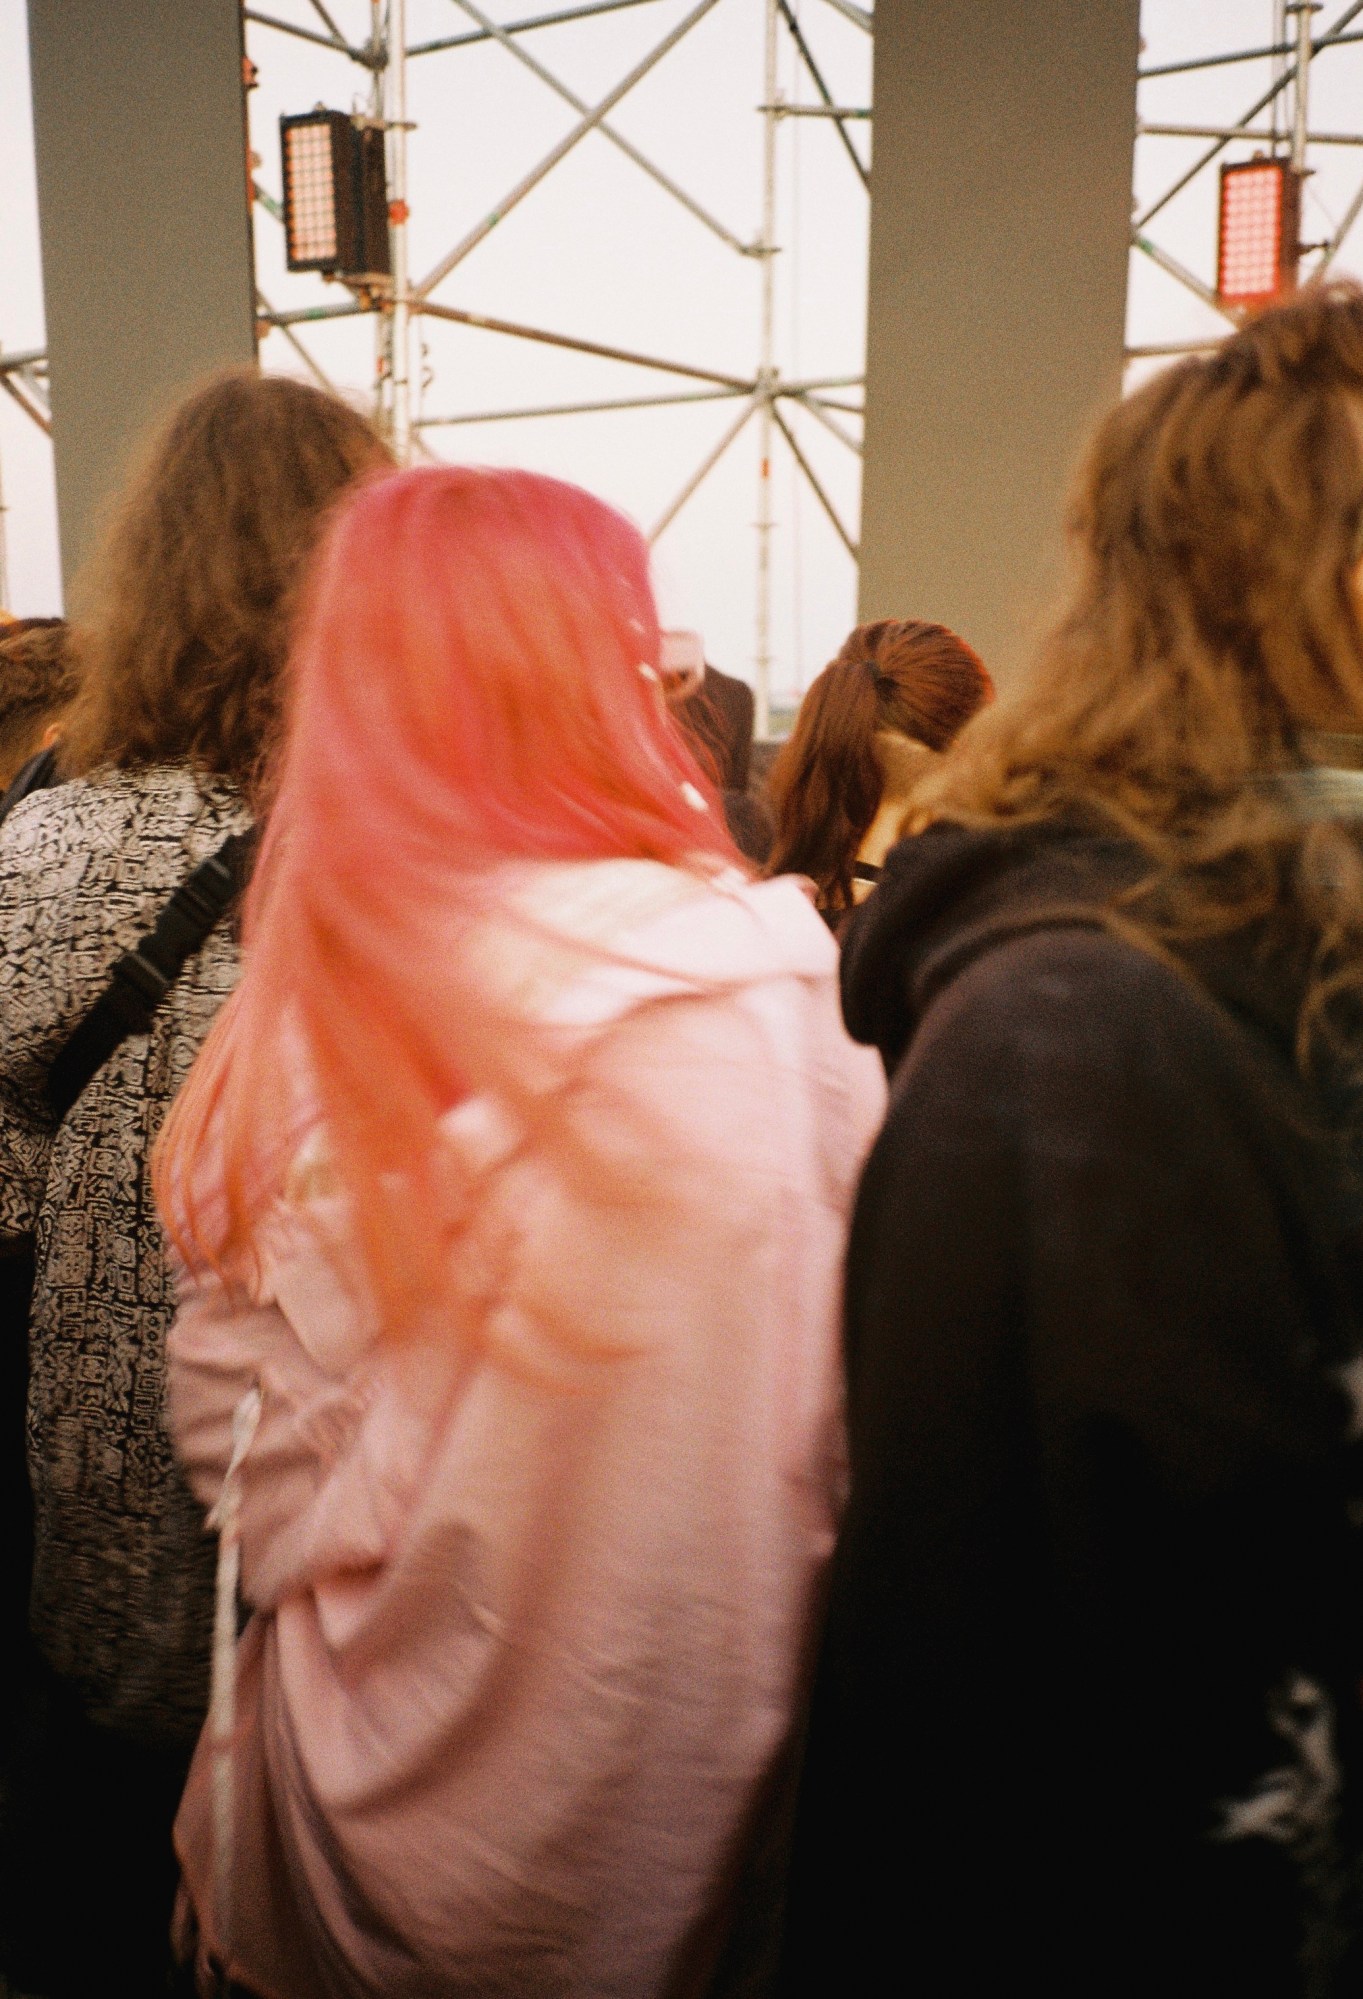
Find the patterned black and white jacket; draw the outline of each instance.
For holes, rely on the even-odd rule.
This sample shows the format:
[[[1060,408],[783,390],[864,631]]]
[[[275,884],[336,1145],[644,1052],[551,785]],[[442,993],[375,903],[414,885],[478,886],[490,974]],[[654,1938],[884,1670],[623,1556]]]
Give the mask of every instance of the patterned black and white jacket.
[[[127,1038],[55,1129],[43,1086],[51,1059],[104,987],[114,961],[137,941],[189,870],[250,821],[246,806],[231,784],[167,766],[76,781],[26,798],[0,829],[0,1240],[35,1237],[37,1270],[30,1326],[28,1454],[36,1514],[31,1630],[50,1666],[73,1688],[90,1719],[147,1741],[191,1741],[205,1712],[212,1610],[213,1555],[200,1510],[179,1476],[162,1420],[165,1336],[175,1309],[174,1287],[149,1185],[149,1155],[161,1122],[239,968],[232,924],[220,924],[169,992],[148,1035]]]

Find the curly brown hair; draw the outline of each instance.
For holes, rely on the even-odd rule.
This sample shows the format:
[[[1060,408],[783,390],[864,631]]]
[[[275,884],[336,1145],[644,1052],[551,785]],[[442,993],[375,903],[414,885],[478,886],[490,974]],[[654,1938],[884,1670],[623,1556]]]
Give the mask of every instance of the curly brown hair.
[[[371,422],[338,399],[296,380],[244,370],[218,376],[189,397],[157,434],[120,498],[99,552],[78,585],[75,630],[81,683],[64,725],[60,762],[66,775],[176,761],[231,778],[249,792],[257,789],[280,728],[281,674],[296,583],[330,506],[357,477],[392,462]]]
[[[7,784],[38,747],[44,731],[57,718],[73,693],[74,677],[65,621],[55,617],[33,617],[14,620],[0,626],[0,786]]]
[[[853,906],[852,871],[859,847],[878,811],[887,781],[880,737],[898,736],[937,752],[946,748],[977,709],[993,698],[993,683],[977,653],[948,627],[923,620],[884,620],[854,628],[832,663],[813,681],[802,701],[794,730],[773,765],[768,787],[778,827],[766,873],[803,873],[815,881],[820,908],[832,916]]]
[[[935,816],[980,826],[1062,818],[1115,832],[1143,851],[1150,865],[1137,886],[1109,910],[1112,925],[1163,956],[1202,941],[1252,935],[1259,959],[1287,959],[1298,996],[1297,1053],[1304,1067],[1319,1053],[1357,1101],[1363,1085],[1363,863],[1355,826],[1303,816],[1282,776],[1315,762],[1311,731],[1363,732],[1363,628],[1358,573],[1363,546],[1363,290],[1353,284],[1313,285],[1232,335],[1213,353],[1176,364],[1117,406],[1099,426],[1077,480],[1069,523],[1075,571],[1069,599],[1020,698],[973,723],[915,801]]]

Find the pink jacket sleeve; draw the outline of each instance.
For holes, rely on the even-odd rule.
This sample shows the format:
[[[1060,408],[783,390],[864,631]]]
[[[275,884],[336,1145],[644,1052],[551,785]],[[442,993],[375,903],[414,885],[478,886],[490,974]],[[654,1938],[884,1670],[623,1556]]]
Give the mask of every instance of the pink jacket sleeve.
[[[354,1442],[366,1407],[362,1384],[332,1378],[313,1360],[277,1304],[251,1306],[214,1285],[190,1292],[184,1299],[169,1342],[169,1416],[179,1455],[196,1495],[210,1508],[219,1497],[231,1450],[233,1414],[253,1385],[261,1394],[261,1421],[241,1470],[244,1595],[264,1608],[314,1578],[318,1508]],[[383,1536],[371,1516],[352,1520],[346,1536],[353,1564],[363,1568],[382,1558]],[[337,1567],[337,1543],[329,1534],[325,1567]]]

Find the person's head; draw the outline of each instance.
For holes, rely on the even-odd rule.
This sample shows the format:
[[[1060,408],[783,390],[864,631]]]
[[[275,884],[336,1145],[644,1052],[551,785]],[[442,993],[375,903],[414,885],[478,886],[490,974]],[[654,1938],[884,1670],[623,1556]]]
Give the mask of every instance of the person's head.
[[[254,789],[277,738],[282,667],[295,582],[331,505],[357,477],[392,462],[372,424],[345,403],[298,381],[245,371],[224,374],[189,396],[157,434],[121,496],[96,559],[79,585],[76,618],[82,681],[63,730],[62,765],[68,775],[178,761]]]
[[[722,790],[742,795],[748,788],[753,746],[755,702],[752,690],[741,680],[720,672],[704,660],[702,654],[677,686],[668,686],[665,674],[665,692],[676,719],[707,770],[712,770]]]
[[[886,797],[907,800],[914,779],[935,754],[945,750],[973,714],[993,697],[992,680],[973,649],[946,627],[931,622],[886,620],[855,628],[832,663],[812,683],[803,700],[792,734],[774,763],[769,786],[778,828],[768,873],[801,872],[815,880],[821,906],[833,913],[851,906],[852,870],[859,846]]]
[[[1116,407],[1099,425],[1077,477],[1069,520],[1074,572],[1068,600],[1021,698],[980,723],[924,785],[922,804],[936,815],[976,825],[1062,817],[1132,838],[1153,862],[1132,922],[1153,936],[1226,934],[1251,921],[1280,927],[1311,962],[1301,1033],[1341,984],[1356,986],[1363,945],[1363,884],[1353,831],[1326,823],[1304,826],[1279,775],[1313,760],[1311,731],[1363,733],[1363,640],[1359,572],[1363,549],[1363,291],[1351,283],[1312,287],[1252,321],[1211,353],[1170,367]]]
[[[431,1188],[437,1119],[459,1100],[497,1032],[459,974],[483,916],[503,910],[505,863],[646,858],[706,873],[737,859],[717,803],[661,700],[659,631],[643,537],[615,511],[578,488],[532,473],[449,467],[405,472],[365,486],[338,511],[308,584],[291,664],[288,739],[245,921],[246,971],[173,1112],[157,1173],[163,1208],[187,1250],[233,1264],[307,1128],[323,1125],[355,1207],[369,1273],[388,1305],[433,1277],[440,1253]],[[211,1141],[220,1211],[186,1201]],[[302,1066],[313,1093],[301,1112],[287,1090],[289,1068]]]
[[[23,765],[54,737],[73,691],[74,679],[66,626],[61,618],[8,619],[0,628],[0,791],[9,785]]]
[[[1068,518],[1074,573],[1067,605],[1043,646],[1027,694],[976,732],[929,789],[996,814],[1043,813],[1074,805],[1098,811],[1134,832],[1196,827],[1224,804],[1244,802],[1246,780],[1302,762],[1304,731],[1363,731],[1363,638],[1358,575],[1363,543],[1363,291],[1350,283],[1313,287],[1254,320],[1210,354],[1173,365],[1115,407],[1098,427],[1077,478]]]

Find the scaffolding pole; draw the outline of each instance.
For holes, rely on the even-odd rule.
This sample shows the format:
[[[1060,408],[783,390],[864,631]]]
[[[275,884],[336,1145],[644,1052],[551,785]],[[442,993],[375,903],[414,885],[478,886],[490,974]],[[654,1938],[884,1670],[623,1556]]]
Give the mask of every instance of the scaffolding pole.
[[[385,97],[388,108],[389,174],[389,217],[392,272],[391,377],[392,447],[399,465],[408,464],[412,446],[412,423],[410,366],[411,301],[408,254],[407,151],[408,133],[406,0],[389,0]]]
[[[1311,18],[1317,7],[1314,0],[1296,0],[1296,4],[1288,6],[1285,11],[1297,15],[1296,59],[1293,98],[1293,119],[1291,162],[1294,171],[1299,177],[1305,173],[1308,136],[1309,78],[1312,53]]]
[[[1274,83],[1281,86],[1286,76],[1287,59],[1293,52],[1287,40],[1287,0],[1273,0],[1273,27],[1272,38],[1273,50],[1270,74]],[[1271,122],[1274,137],[1272,151],[1278,153],[1281,134],[1283,97],[1280,88],[1271,105]]]
[[[370,0],[370,33],[368,45],[370,76],[370,113],[376,124],[383,125],[385,105],[383,0]],[[372,413],[375,424],[382,430],[386,427],[385,395],[389,373],[391,320],[380,311],[373,314],[373,390]]]

